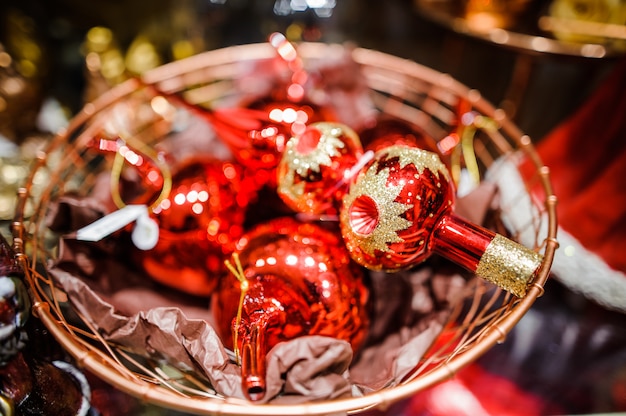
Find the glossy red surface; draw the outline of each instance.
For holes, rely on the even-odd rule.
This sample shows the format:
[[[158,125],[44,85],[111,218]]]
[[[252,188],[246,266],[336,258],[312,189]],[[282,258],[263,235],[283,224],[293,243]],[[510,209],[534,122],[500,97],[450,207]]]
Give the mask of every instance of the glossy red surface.
[[[476,271],[479,262],[487,247],[494,237],[495,233],[477,225],[469,222],[453,214],[443,216],[434,230],[433,235],[434,243],[433,250],[437,253],[472,271]]]
[[[242,287],[240,281],[231,273],[223,280],[212,301],[212,309],[220,336],[228,348],[238,347],[242,361],[243,390],[251,400],[259,400],[264,394],[264,363],[267,352],[278,343],[306,335],[326,335],[350,342],[355,351],[359,349],[365,338],[369,322],[366,308],[369,292],[364,283],[361,269],[354,264],[343,246],[339,235],[312,223],[301,223],[289,218],[282,218],[260,225],[240,240],[236,252],[239,257],[247,287],[241,300]],[[237,315],[241,304],[241,316],[238,324]]]
[[[279,95],[278,97],[271,96],[262,98],[246,105],[241,111],[255,111],[261,115],[263,122],[259,127],[247,130],[247,143],[235,149],[236,156],[243,164],[251,169],[264,169],[269,170],[268,184],[272,186],[276,185],[275,169],[280,161],[287,142],[294,135],[302,134],[307,125],[318,122],[327,121],[333,121],[337,118],[329,108],[321,107],[305,100],[301,101],[293,101]]]
[[[233,248],[233,244],[243,233],[243,223],[245,219],[245,209],[253,194],[243,186],[241,169],[234,163],[212,160],[191,162],[173,175],[172,182],[172,190],[168,197],[154,210],[153,216],[159,226],[159,241],[154,249],[146,251],[138,251],[136,255],[145,271],[155,280],[174,288],[196,295],[209,295],[217,285],[219,275],[224,269],[223,261]]]
[[[426,167],[418,160],[411,161],[411,157],[415,155],[412,148],[404,146],[394,146],[403,149],[404,155],[400,156],[387,153],[387,147],[376,153],[375,158],[356,180],[351,189],[355,197],[353,201],[342,209],[341,222],[342,230],[346,244],[353,257],[359,264],[372,269],[395,270],[408,268],[424,260],[432,254],[433,247],[432,232],[437,226],[441,219],[450,214],[454,198],[454,186],[441,172],[437,173]],[[367,230],[355,226],[357,217],[361,223],[376,223],[375,227],[368,226]],[[374,202],[375,210],[371,204],[364,204],[364,197]],[[369,215],[372,221],[365,221]]]
[[[407,145],[431,151],[437,151],[436,141],[420,128],[401,119],[395,118],[384,114],[379,116],[364,128],[358,131],[358,134],[365,150],[370,150],[377,151],[392,145]]]

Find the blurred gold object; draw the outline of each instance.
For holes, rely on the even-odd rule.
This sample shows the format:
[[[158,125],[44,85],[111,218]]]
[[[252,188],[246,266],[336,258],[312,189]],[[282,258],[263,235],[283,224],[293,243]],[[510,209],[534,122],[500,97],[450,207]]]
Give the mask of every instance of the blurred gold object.
[[[11,9],[4,18],[4,22],[6,29],[6,41],[7,47],[13,56],[14,65],[18,73],[25,78],[35,78],[42,75],[46,68],[44,64],[44,52],[37,39],[36,27],[35,23],[32,19],[16,9]]]
[[[529,24],[529,19],[539,19],[538,24],[542,30],[553,31],[548,26],[565,23],[565,19],[550,16],[546,19],[540,18],[527,12],[521,14],[517,17],[520,27],[490,27],[490,24],[471,24],[466,17],[466,11],[461,6],[461,0],[414,0],[418,11],[427,18],[457,33],[533,55],[538,54],[549,54],[597,59],[602,59],[610,57],[621,56],[624,48],[620,48],[617,42],[608,42],[596,43],[590,40],[585,42],[567,41],[551,34],[541,35],[522,29]],[[610,33],[616,29],[612,27],[604,27]],[[488,20],[492,22],[498,19],[491,18],[483,20]],[[574,20],[568,20],[568,25],[573,24]],[[582,25],[576,25],[578,30],[582,29]]]
[[[551,31],[558,33],[568,33],[572,35],[578,35],[592,38],[617,39],[626,40],[626,25],[622,24],[615,24],[594,22],[559,18],[548,16],[542,16],[539,20],[539,25],[542,30]]]
[[[167,9],[163,9],[159,12],[168,16],[164,21],[158,15],[141,22],[131,36],[126,33],[129,43],[126,47],[120,39],[124,34],[121,28],[98,26],[93,27],[87,32],[82,46],[82,50],[85,60],[87,84],[84,95],[84,100],[89,103],[112,87],[169,61],[183,59],[203,51],[206,47],[202,29],[198,19],[197,10],[188,0],[171,3]]]
[[[134,76],[159,66],[162,62],[156,47],[146,35],[139,33],[125,52],[118,44],[112,29],[97,26],[90,29],[87,34],[83,46],[83,51],[87,73],[87,86],[85,90],[85,101],[89,102],[96,98],[112,87]]]
[[[487,31],[496,28],[507,28],[511,26],[516,22],[517,18],[528,6],[532,0],[466,0],[464,11],[464,16],[469,26],[475,30]]]
[[[20,143],[29,134],[35,130],[36,119],[43,100],[43,82],[48,71],[45,59],[45,52],[38,39],[35,23],[32,19],[15,9],[9,9],[5,16],[0,16],[0,24],[3,28],[4,43],[0,43],[0,136],[4,136],[13,142]]]
[[[111,29],[104,27],[93,27],[87,33],[82,48],[83,55],[85,56],[85,63],[87,84],[84,91],[84,100],[88,102],[99,96],[113,86],[122,82],[128,78],[126,72],[124,57],[122,51],[117,42]]]
[[[38,151],[45,146],[47,135],[38,133],[37,121],[44,98],[43,83],[48,70],[45,60],[45,51],[38,38],[37,27],[32,19],[16,9],[9,9],[5,16],[0,16],[0,23],[3,27],[4,43],[0,43],[0,220],[4,221],[13,218],[18,189],[28,175],[28,168]],[[40,178],[38,178],[34,189],[39,192]]]
[[[24,141],[19,147],[15,145],[11,145],[7,142],[0,142],[0,220],[7,221],[13,218],[15,212],[18,190],[22,185],[24,180],[28,176],[30,164],[47,144],[49,138],[46,134],[41,136],[34,136]],[[44,170],[33,178],[33,190],[38,196],[46,180],[47,170]]]
[[[128,49],[126,55],[125,64],[126,68],[130,73],[139,75],[146,71],[158,67],[162,62],[154,44],[144,35],[139,34],[134,40]]]
[[[550,5],[548,15],[539,19],[540,29],[552,32],[557,39],[570,42],[606,44],[621,50],[626,50],[626,3],[622,0],[553,0]]]

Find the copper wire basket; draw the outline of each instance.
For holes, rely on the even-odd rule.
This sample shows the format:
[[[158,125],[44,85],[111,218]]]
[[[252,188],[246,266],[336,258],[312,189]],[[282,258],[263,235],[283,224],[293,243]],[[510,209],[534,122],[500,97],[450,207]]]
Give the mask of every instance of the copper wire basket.
[[[449,322],[437,342],[405,381],[398,385],[358,397],[292,405],[273,404],[253,405],[245,400],[215,395],[201,379],[147,367],[103,340],[95,329],[75,324],[67,295],[55,287],[54,281],[46,272],[46,266],[57,254],[59,237],[46,228],[44,219],[51,202],[58,196],[71,191],[84,195],[90,192],[98,162],[84,149],[86,140],[113,116],[114,109],[125,102],[135,106],[150,99],[145,85],[157,85],[161,90],[207,100],[236,99],[233,84],[243,63],[274,59],[276,51],[269,44],[251,44],[210,51],[154,69],[143,76],[141,81],[129,80],[113,88],[82,109],[38,157],[24,186],[19,192],[13,232],[15,250],[24,267],[34,302],[33,311],[68,352],[74,356],[78,364],[118,389],[154,405],[197,414],[275,415],[302,414],[356,413],[375,407],[382,408],[446,380],[505,338],[507,334],[542,294],[557,246],[556,200],[549,182],[549,171],[540,161],[528,136],[524,135],[506,115],[483,99],[478,91],[470,89],[448,76],[410,61],[379,52],[360,48],[350,49],[352,59],[361,66],[372,100],[378,110],[421,126],[434,140],[443,140],[451,130],[456,107],[462,99],[468,102],[472,110],[495,121],[497,128],[478,131],[474,138],[474,150],[479,168],[484,171],[499,158],[521,153],[530,160],[534,170],[532,177],[525,180],[524,193],[533,185],[543,191],[526,213],[531,220],[508,232],[515,239],[522,234],[531,235],[535,249],[543,255],[542,267],[523,298],[518,298],[492,287],[481,279],[476,279],[466,297],[451,313]],[[346,52],[345,46],[313,43],[298,44],[298,51],[304,62],[315,62]],[[159,141],[163,133],[158,114],[152,113],[133,134],[148,145]]]

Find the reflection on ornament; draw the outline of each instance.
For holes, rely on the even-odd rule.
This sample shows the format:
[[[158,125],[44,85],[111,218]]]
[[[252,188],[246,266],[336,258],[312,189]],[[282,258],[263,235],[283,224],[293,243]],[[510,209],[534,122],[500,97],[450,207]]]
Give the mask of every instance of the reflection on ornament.
[[[210,294],[216,286],[220,274],[224,269],[223,263],[225,258],[233,249],[233,242],[243,234],[243,224],[245,217],[245,208],[252,196],[242,185],[242,169],[234,163],[214,160],[191,161],[172,176],[172,189],[168,197],[162,200],[153,210],[153,216],[159,226],[159,240],[153,249],[145,251],[138,251],[136,255],[146,273],[158,282],[191,294],[204,296]]]
[[[373,160],[359,175],[344,198],[340,218],[341,230],[348,249],[356,262],[370,269],[391,271],[409,268],[423,261],[435,252],[447,258],[520,297],[525,294],[527,285],[536,273],[541,263],[541,256],[535,252],[491,231],[462,219],[453,213],[455,190],[447,169],[437,154],[413,147],[396,145],[378,151]]]
[[[320,122],[308,126],[304,132],[291,138],[288,142],[277,170],[278,190],[279,194],[286,204],[296,211],[305,213],[320,214],[326,213],[337,214],[339,205],[348,183],[351,170],[363,153],[358,136],[350,127],[337,123]]]
[[[265,395],[265,358],[270,349],[280,342],[307,335],[325,335],[350,342],[354,351],[358,350],[364,341],[369,321],[366,309],[368,298],[368,290],[364,284],[361,271],[351,260],[341,241],[340,236],[313,223],[301,223],[289,218],[281,218],[258,226],[239,241],[234,258],[237,268],[233,267],[229,276],[221,281],[219,289],[212,300],[212,309],[222,341],[229,348],[234,348],[242,366],[243,391],[250,400],[260,400]]]

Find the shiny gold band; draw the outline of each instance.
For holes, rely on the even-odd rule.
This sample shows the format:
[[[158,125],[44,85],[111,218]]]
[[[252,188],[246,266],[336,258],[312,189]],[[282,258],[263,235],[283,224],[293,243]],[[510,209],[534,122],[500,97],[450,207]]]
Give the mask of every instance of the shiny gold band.
[[[523,297],[527,290],[527,285],[538,269],[542,261],[541,255],[503,236],[497,234],[489,244],[478,265],[476,272],[477,275],[489,281],[519,297]]]

